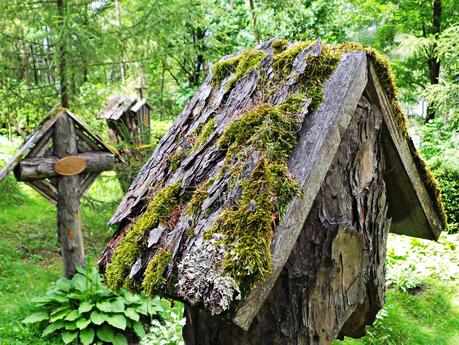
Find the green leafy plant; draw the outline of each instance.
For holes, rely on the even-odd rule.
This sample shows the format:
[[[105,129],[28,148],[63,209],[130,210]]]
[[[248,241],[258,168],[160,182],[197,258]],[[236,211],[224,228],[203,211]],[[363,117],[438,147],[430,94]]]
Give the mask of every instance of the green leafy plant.
[[[153,320],[149,333],[142,338],[141,345],[183,345],[184,343],[182,336],[182,329],[185,324],[185,320],[183,317],[183,305],[180,303],[171,303],[166,300],[162,300],[160,305],[158,307],[158,312],[160,319]]]
[[[26,324],[40,324],[45,327],[41,336],[46,337],[53,334],[59,334],[66,345],[77,340],[84,345],[108,343],[118,345],[128,345],[128,339],[138,339],[145,335],[144,323],[148,323],[157,312],[163,310],[160,299],[150,300],[143,296],[134,295],[123,289],[114,292],[105,286],[95,267],[89,265],[86,269],[78,268],[78,272],[71,280],[63,278],[59,279],[48,291],[45,297],[36,300],[36,306],[41,309],[22,321]]]

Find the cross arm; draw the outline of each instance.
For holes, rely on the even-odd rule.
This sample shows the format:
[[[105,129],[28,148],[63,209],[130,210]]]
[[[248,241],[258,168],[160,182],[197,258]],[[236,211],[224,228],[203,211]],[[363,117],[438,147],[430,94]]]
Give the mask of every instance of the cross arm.
[[[31,181],[50,177],[54,177],[59,175],[55,170],[55,164],[61,158],[54,156],[49,157],[41,157],[25,159],[20,162],[16,167],[14,171],[17,180],[24,181]],[[98,172],[111,169],[114,165],[116,161],[114,154],[107,152],[100,152],[94,151],[92,152],[87,152],[74,155],[85,160],[86,164],[86,167],[83,172],[87,173],[94,172]]]

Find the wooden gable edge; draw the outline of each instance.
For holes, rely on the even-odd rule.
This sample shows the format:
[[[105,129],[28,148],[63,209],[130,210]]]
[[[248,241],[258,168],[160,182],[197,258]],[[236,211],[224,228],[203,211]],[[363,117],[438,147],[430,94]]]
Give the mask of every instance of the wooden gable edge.
[[[324,101],[319,109],[309,117],[304,127],[300,130],[299,141],[292,155],[291,163],[296,161],[296,165],[288,164],[292,174],[301,182],[302,196],[295,199],[290,206],[283,218],[282,223],[276,232],[272,245],[273,271],[266,279],[255,286],[234,314],[230,316],[233,323],[245,330],[249,329],[251,323],[264,303],[289,257],[308,215],[316,196],[333,160],[359,100],[367,83],[367,58],[365,52],[353,52],[344,54],[332,77],[324,85]]]
[[[71,117],[82,130],[81,131],[82,133],[87,135],[92,139],[99,145],[100,145],[102,149],[105,149],[115,155],[116,159],[121,162],[125,162],[124,161],[118,151],[113,147],[105,143],[98,135],[93,132],[85,122],[78,118],[72,113],[67,109],[65,109],[66,113]]]
[[[398,187],[399,193],[403,188],[404,196],[400,194],[396,196],[388,196],[388,200],[391,197],[404,198],[406,202],[400,207],[406,207],[406,219],[398,221],[393,219],[390,232],[428,239],[438,239],[443,228],[441,219],[435,208],[426,186],[420,174],[407,140],[400,127],[396,122],[390,102],[379,81],[374,65],[370,61],[369,68],[369,82],[374,87],[377,99],[383,115],[383,121],[388,132],[390,138],[385,137],[385,151],[386,155],[390,155],[389,150],[394,150],[399,160],[399,179],[404,179],[404,183],[399,183]],[[411,205],[411,210],[408,210],[409,204],[415,202],[415,205]],[[389,201],[389,212],[391,212],[390,199]],[[399,208],[396,212],[403,212]]]
[[[37,127],[31,134],[28,138],[25,139],[22,145],[18,148],[16,152],[8,163],[0,171],[0,182],[16,167],[19,162],[27,156],[27,155],[34,147],[41,138],[46,135],[46,132],[51,129],[55,122],[58,116],[64,113],[65,109],[56,105],[48,114],[45,118]]]

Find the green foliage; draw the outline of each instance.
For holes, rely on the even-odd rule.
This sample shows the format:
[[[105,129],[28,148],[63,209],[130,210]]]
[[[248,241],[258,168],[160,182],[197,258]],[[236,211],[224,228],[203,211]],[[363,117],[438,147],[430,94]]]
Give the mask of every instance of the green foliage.
[[[22,321],[26,324],[39,324],[44,327],[42,337],[52,336],[56,334],[60,335],[63,342],[67,344],[77,339],[83,345],[97,344],[101,341],[117,345],[127,344],[126,334],[135,335],[139,338],[145,334],[142,322],[152,317],[155,303],[160,301],[150,301],[144,297],[132,294],[124,290],[115,293],[103,285],[101,278],[95,267],[89,266],[85,269],[78,268],[77,273],[71,280],[63,278],[59,279],[48,291],[45,297],[36,300],[36,306],[41,310],[29,316]]]
[[[432,167],[432,171],[438,181],[441,191],[445,207],[445,211],[448,219],[448,231],[454,233],[459,232],[459,164],[437,161]]]
[[[409,345],[453,344],[458,341],[459,313],[457,306],[457,293],[459,286],[456,278],[459,273],[459,243],[451,236],[442,236],[438,242],[418,239],[390,234],[388,244],[387,270],[386,277],[388,286],[384,308],[378,314],[374,325],[366,327],[367,335],[360,339],[347,338],[343,341],[334,341],[333,345],[345,344],[350,345],[364,344],[369,345],[396,345],[400,344]]]
[[[165,345],[184,345],[182,337],[182,328],[185,324],[185,320],[183,317],[183,305],[179,303],[172,304],[165,300],[161,300],[162,309],[158,309],[158,313],[161,319],[160,320],[156,319],[152,320],[151,326],[147,335],[142,338],[140,345],[156,345],[160,344]]]
[[[162,189],[152,198],[147,207],[147,210],[134,221],[131,229],[121,241],[113,254],[111,261],[107,266],[105,278],[109,287],[115,290],[121,287],[125,276],[145,248],[147,243],[148,235],[149,231],[159,224],[168,220],[173,210],[179,203],[179,196],[181,180]]]
[[[124,161],[116,164],[114,169],[116,172],[119,182],[124,193],[126,193],[130,185],[142,167],[149,159],[160,140],[171,124],[170,121],[154,121],[151,122],[150,140],[150,144],[142,144],[134,143],[134,138],[130,136],[126,128],[124,136],[124,141],[115,147],[122,156]],[[179,156],[174,157],[173,167],[178,164]]]

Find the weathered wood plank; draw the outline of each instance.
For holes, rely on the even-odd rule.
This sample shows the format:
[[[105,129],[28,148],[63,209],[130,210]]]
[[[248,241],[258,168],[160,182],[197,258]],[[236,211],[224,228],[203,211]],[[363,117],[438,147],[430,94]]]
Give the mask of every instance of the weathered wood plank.
[[[49,201],[54,204],[58,203],[57,202],[57,191],[56,187],[53,186],[53,184],[47,181],[34,180],[32,181],[26,181],[27,184],[39,193]]]
[[[367,82],[367,60],[364,52],[345,54],[330,80],[325,83],[324,90],[324,100],[319,110],[310,117],[299,133],[299,141],[291,157],[288,165],[291,172],[301,184],[302,196],[294,201],[286,213],[272,243],[273,271],[266,279],[254,288],[246,299],[250,303],[242,303],[232,321],[242,328],[247,330],[269,294],[288,258],[301,230],[323,180],[333,159],[359,99],[362,94]]]
[[[60,158],[53,156],[50,157],[41,157],[22,160],[15,169],[15,175],[18,180],[23,181],[28,181],[32,180],[58,176],[58,174],[53,167]],[[111,169],[114,165],[116,161],[115,157],[112,153],[96,151],[98,152],[87,152],[74,155],[83,159],[86,161],[86,166],[84,173],[98,172]]]
[[[85,266],[84,250],[80,219],[79,182],[79,175],[74,176],[60,176],[57,181],[58,199],[57,207],[58,227],[58,234],[61,245],[61,254],[63,259],[65,275],[70,278],[75,274],[77,265]],[[53,140],[55,153],[57,157],[62,158],[71,155],[77,155],[77,142],[73,120],[70,116],[62,116],[56,119]]]
[[[384,135],[385,141],[384,140],[386,154],[390,159],[386,178],[390,192],[388,195],[390,199],[391,206],[389,211],[393,218],[391,232],[417,237],[429,239],[438,239],[442,229],[441,221],[437,212],[427,191],[426,186],[413,159],[413,153],[410,149],[406,138],[403,134],[401,129],[397,124],[389,101],[386,94],[382,88],[373,65],[369,65],[371,83],[370,88],[377,104],[381,107],[383,115],[385,127],[388,135]]]
[[[16,166],[30,151],[37,143],[48,131],[54,124],[57,118],[65,112],[64,108],[55,107],[51,111],[48,116],[49,118],[42,123],[25,141],[18,149],[11,160],[0,171],[0,182],[5,178],[7,174],[13,170]]]

